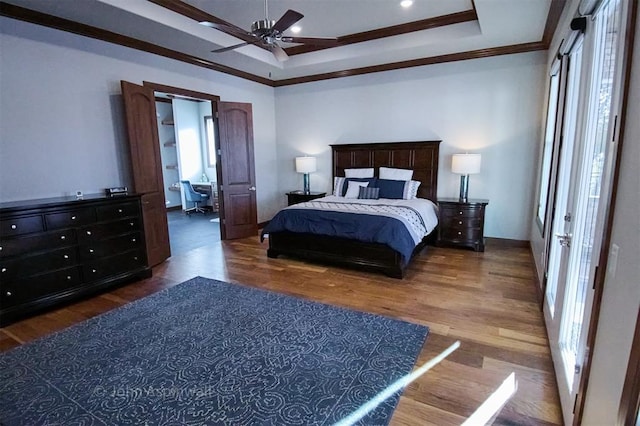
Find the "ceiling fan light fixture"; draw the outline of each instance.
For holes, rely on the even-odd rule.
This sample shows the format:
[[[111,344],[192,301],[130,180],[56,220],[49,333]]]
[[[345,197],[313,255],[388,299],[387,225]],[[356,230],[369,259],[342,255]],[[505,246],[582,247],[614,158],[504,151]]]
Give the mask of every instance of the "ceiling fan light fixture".
[[[413,0],[402,0],[400,3],[401,7],[405,8],[409,8],[413,4]]]
[[[301,27],[296,25],[290,28],[291,32],[295,34],[300,33],[301,29]]]

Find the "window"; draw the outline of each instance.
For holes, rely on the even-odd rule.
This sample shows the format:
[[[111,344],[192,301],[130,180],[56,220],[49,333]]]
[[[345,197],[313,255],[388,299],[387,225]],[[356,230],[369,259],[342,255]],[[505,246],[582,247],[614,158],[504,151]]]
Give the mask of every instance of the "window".
[[[207,159],[207,166],[211,168],[216,167],[216,153],[215,134],[214,121],[212,116],[204,116],[205,128],[206,137]]]
[[[552,68],[550,79],[548,107],[543,152],[540,176],[539,196],[537,212],[537,221],[542,232],[544,233],[546,212],[547,207],[550,181],[553,151],[558,110],[558,106],[560,83],[560,61],[556,60]]]

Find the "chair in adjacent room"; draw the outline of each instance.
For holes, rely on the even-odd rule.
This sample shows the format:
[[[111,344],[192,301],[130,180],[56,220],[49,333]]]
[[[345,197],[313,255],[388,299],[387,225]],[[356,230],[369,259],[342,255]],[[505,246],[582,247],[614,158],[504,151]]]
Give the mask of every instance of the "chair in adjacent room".
[[[185,196],[186,201],[194,203],[194,207],[185,210],[185,214],[189,215],[193,212],[197,212],[206,213],[206,210],[200,205],[209,199],[209,195],[198,192],[194,190],[189,180],[180,180]]]

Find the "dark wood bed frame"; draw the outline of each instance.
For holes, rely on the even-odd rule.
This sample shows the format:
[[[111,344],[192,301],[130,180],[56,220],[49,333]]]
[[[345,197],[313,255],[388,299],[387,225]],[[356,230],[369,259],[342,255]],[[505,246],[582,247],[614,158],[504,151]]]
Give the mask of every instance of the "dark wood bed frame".
[[[377,270],[391,277],[403,278],[405,269],[402,265],[400,254],[386,245],[377,243],[368,243],[342,238],[303,233],[283,232],[269,233],[269,248],[267,252],[268,257],[273,258],[283,255],[308,259],[315,261],[334,263],[353,267]],[[436,203],[439,150],[440,141],[423,141],[421,142],[405,142],[358,144],[332,145],[333,176],[344,176],[344,170],[348,168],[362,168],[373,167],[377,177],[379,167],[390,167],[414,170],[413,179],[421,182],[417,197],[429,199]],[[422,251],[435,237],[435,232],[431,232],[414,250],[412,258]]]

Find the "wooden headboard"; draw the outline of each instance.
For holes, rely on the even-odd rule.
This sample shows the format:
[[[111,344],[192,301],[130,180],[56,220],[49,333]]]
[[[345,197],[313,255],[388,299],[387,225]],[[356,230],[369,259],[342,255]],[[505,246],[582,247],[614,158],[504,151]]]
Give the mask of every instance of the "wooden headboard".
[[[378,167],[390,167],[414,170],[413,179],[421,182],[418,192],[418,197],[429,199],[435,203],[437,199],[437,188],[439,149],[440,141],[421,141],[419,142],[404,142],[382,143],[331,145],[332,149],[333,177],[341,177],[345,175],[344,170],[348,168],[364,168],[373,167],[375,176],[378,177]]]

